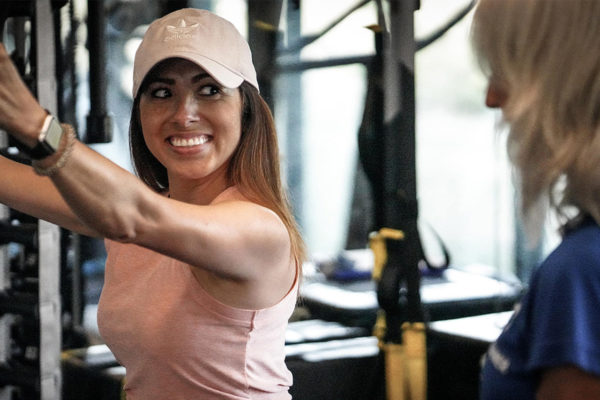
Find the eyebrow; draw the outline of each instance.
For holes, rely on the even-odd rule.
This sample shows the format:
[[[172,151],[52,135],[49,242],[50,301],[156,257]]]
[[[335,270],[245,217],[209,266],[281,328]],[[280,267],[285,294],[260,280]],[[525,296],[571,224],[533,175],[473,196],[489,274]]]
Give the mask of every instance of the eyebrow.
[[[175,83],[175,79],[161,77],[157,75],[153,77],[149,80],[148,84],[151,84],[157,82],[172,85]],[[205,72],[203,72],[196,75],[192,78],[192,83],[195,83],[204,79],[212,76]]]
[[[213,78],[208,73],[204,72],[202,72],[192,78],[192,82],[194,83],[199,81],[205,78],[209,77]]]

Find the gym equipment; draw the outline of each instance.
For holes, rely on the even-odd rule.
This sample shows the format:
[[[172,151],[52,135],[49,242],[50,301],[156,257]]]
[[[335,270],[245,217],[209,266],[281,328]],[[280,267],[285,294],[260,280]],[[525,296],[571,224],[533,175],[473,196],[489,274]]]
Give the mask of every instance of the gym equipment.
[[[60,286],[60,231],[58,227],[44,221],[19,221],[19,216],[3,206],[0,212],[0,400],[57,400],[61,399],[62,375],[60,365],[61,337],[62,333]],[[45,0],[29,1],[4,1],[0,13],[2,32],[8,19],[12,18],[12,37],[15,41],[13,58],[25,81],[43,106],[53,113],[57,112],[55,61],[55,46],[54,13],[64,2]],[[0,146],[5,150],[12,145],[5,132],[0,132]],[[25,21],[31,22],[30,48],[27,47]]]

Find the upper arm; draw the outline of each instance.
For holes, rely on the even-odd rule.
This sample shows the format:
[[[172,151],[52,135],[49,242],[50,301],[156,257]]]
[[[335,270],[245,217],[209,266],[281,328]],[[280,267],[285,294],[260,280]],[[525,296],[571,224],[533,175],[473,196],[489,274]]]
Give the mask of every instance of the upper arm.
[[[545,370],[542,374],[536,396],[536,400],[569,400],[573,399],[582,400],[593,400],[600,399],[600,376],[594,375],[586,372],[574,366],[564,366]]]
[[[278,268],[288,268],[290,260],[290,240],[285,226],[278,216],[272,211],[249,201],[235,200],[202,206],[161,198],[160,206],[143,218],[145,225],[142,230],[136,233],[136,243],[190,264],[232,279],[252,280]]]

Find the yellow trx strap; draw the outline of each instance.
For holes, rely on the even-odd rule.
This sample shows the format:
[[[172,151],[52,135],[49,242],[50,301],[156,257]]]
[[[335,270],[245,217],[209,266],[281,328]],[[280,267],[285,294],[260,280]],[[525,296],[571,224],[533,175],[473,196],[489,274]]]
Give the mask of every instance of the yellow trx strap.
[[[384,351],[385,361],[387,400],[426,400],[427,376],[426,342],[425,329],[425,324],[421,322],[403,322],[402,327],[402,343],[385,343],[384,339],[386,328],[385,312],[381,309],[378,314],[374,329],[374,335],[378,337],[380,349]],[[373,279],[378,282],[387,261],[386,239],[400,240],[404,239],[403,231],[387,228],[383,228],[370,234],[369,243],[374,255]]]
[[[369,244],[374,256],[374,266],[372,276],[373,280],[378,281],[387,261],[386,239],[403,240],[404,238],[404,231],[387,228],[382,228],[377,232],[372,232],[369,236]]]

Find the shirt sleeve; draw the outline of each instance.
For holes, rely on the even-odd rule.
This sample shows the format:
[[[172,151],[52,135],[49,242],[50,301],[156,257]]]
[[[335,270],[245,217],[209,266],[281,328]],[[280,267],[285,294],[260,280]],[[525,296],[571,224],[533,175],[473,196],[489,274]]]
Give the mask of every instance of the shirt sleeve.
[[[600,374],[600,258],[597,250],[584,246],[567,246],[559,252],[551,254],[534,276],[530,288],[532,296],[530,335],[530,345],[527,369],[536,370],[570,364],[594,374]]]

